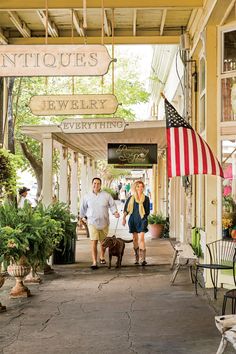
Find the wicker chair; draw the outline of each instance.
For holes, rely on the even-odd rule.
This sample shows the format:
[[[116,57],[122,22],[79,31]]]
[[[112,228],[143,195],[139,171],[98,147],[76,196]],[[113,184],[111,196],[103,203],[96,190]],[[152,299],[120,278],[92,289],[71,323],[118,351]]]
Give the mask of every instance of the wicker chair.
[[[214,298],[217,299],[217,292],[218,274],[219,270],[233,270],[233,275],[235,286],[236,284],[235,270],[236,250],[236,243],[232,240],[226,240],[218,240],[207,244],[207,249],[209,253],[209,257],[210,261],[208,264],[202,264],[198,263],[196,266],[195,283],[195,291],[197,296],[197,287],[199,283],[198,276],[198,272],[200,268],[209,269],[212,282],[214,289]]]

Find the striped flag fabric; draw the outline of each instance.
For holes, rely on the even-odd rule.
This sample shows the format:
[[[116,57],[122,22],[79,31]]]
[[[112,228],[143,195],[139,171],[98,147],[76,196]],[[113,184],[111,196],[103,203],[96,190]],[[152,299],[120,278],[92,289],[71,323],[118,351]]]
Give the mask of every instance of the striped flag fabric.
[[[221,176],[223,179],[223,170],[219,162],[212,152],[208,144],[204,140],[178,113],[165,97],[166,130],[167,134],[167,153],[168,177],[193,175],[198,174],[207,174]]]

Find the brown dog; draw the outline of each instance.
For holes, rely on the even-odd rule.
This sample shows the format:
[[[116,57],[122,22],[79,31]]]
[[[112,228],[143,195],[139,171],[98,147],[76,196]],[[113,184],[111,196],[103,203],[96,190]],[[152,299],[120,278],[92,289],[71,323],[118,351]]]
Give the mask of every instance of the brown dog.
[[[103,240],[101,244],[104,249],[109,248],[109,263],[108,268],[109,270],[111,268],[111,264],[112,256],[116,256],[117,258],[116,268],[120,268],[121,267],[122,259],[124,252],[125,247],[125,243],[130,243],[134,241],[132,240],[124,240],[121,238],[116,238],[116,236],[111,236],[113,237],[107,237]]]

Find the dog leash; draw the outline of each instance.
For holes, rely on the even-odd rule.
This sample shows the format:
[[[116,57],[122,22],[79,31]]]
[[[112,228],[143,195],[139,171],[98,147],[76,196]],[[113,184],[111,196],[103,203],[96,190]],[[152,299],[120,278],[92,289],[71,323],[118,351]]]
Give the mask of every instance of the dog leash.
[[[116,236],[116,233],[119,221],[120,217],[118,219],[117,217],[116,228],[115,226],[114,236]]]

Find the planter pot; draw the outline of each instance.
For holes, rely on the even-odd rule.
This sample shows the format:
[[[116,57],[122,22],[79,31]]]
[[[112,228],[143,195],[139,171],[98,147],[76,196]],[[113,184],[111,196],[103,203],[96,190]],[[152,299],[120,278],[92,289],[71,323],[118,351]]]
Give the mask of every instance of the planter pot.
[[[162,224],[150,224],[149,227],[150,232],[153,239],[155,239],[160,238],[164,229],[164,225]]]
[[[5,278],[0,272],[0,289],[3,285],[5,280]],[[3,306],[0,301],[0,312],[6,311],[6,306]]]
[[[222,229],[222,235],[223,239],[226,239],[230,238],[230,235],[228,227],[227,229]]]
[[[31,268],[30,266],[13,264],[8,266],[7,270],[10,275],[15,277],[16,283],[14,287],[12,289],[10,293],[10,297],[13,298],[26,297],[30,296],[30,291],[23,283],[23,281],[24,277],[30,273]]]
[[[234,227],[231,232],[231,238],[235,240],[236,238],[236,230]]]
[[[70,239],[69,237],[65,246],[64,241],[64,239],[63,238],[58,246],[58,250],[54,250],[53,257],[53,263],[56,264],[71,264],[75,263],[76,243],[76,230],[77,222],[73,222],[73,226],[74,230],[73,235]]]

